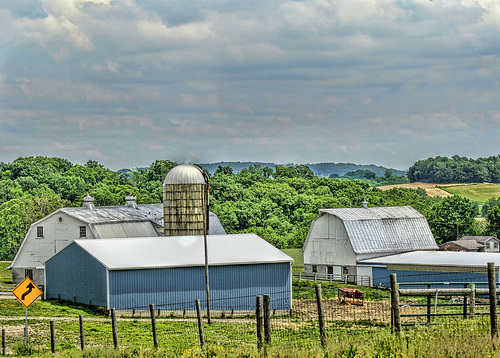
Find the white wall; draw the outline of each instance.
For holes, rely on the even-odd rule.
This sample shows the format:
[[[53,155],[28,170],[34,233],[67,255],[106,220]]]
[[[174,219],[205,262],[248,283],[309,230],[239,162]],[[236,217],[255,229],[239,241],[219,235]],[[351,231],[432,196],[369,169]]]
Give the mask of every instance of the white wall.
[[[356,257],[344,226],[343,222],[335,216],[327,214],[323,214],[313,222],[304,247],[304,264],[324,265],[335,266],[356,266]]]
[[[13,283],[19,283],[24,277],[24,269],[33,269],[35,274],[35,269],[43,266],[44,262],[55,254],[63,249],[76,239],[80,239],[80,226],[86,226],[86,230],[87,238],[95,238],[87,225],[79,220],[73,218],[64,213],[57,212],[32,225],[25,238],[12,265],[13,269]],[[39,285],[43,285],[43,269],[41,274],[36,274],[34,278],[35,284]],[[37,238],[37,227],[42,225],[44,233],[43,238]]]

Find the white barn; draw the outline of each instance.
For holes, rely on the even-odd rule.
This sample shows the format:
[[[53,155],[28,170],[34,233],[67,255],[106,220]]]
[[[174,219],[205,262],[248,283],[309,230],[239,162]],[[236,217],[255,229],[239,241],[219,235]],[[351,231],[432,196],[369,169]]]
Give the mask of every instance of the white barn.
[[[371,284],[371,268],[364,266],[359,266],[357,261],[394,254],[418,250],[439,250],[434,237],[424,216],[410,206],[392,207],[378,207],[368,208],[366,204],[360,208],[321,209],[318,216],[313,220],[303,247],[305,274],[329,275],[335,279],[346,279],[351,282],[361,284]]]

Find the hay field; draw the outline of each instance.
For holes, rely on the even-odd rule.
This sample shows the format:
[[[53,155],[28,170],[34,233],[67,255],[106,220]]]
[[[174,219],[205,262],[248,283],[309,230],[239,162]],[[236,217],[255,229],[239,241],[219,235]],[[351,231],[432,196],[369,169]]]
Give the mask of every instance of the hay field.
[[[488,183],[453,184],[441,184],[416,182],[415,183],[380,186],[379,189],[384,190],[388,190],[397,187],[409,188],[413,189],[424,188],[429,196],[433,196],[446,197],[456,195],[462,196],[479,203],[483,203],[493,197],[497,198],[500,197],[500,184]]]
[[[388,190],[397,187],[415,189],[421,188],[425,190],[429,196],[437,197],[435,196],[444,197],[452,196],[454,195],[440,188],[439,189],[437,184],[431,183],[416,182],[414,183],[401,184],[393,185],[387,185],[378,187],[379,189],[384,190]],[[448,185],[439,185],[443,187]],[[456,185],[455,183],[450,185]]]

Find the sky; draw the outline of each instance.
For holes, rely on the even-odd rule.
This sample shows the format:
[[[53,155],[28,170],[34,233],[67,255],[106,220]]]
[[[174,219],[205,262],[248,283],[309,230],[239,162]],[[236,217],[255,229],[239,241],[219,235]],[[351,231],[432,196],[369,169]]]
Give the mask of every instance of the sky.
[[[16,157],[38,155],[64,158],[81,165],[91,158],[111,169],[147,166],[159,158],[181,162],[256,161],[282,163],[350,162],[406,169],[416,161],[430,157],[459,155],[473,158],[500,155],[500,4],[497,0],[244,0],[1,0],[0,9],[0,162],[12,162]]]

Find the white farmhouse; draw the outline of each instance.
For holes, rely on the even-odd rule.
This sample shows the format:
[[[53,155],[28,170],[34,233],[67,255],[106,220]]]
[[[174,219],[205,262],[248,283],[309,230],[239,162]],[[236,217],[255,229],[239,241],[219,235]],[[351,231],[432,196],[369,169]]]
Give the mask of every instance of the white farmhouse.
[[[77,239],[96,239],[119,238],[154,237],[163,236],[163,203],[137,205],[134,196],[127,196],[125,206],[93,206],[94,199],[87,195],[83,200],[83,206],[63,208],[59,209],[31,225],[11,265],[13,283],[18,284],[28,275],[38,286],[44,286],[44,263],[50,258]],[[226,234],[216,215],[210,212],[209,217],[209,234]]]
[[[304,257],[304,268],[305,274],[315,274],[323,276],[329,275],[334,279],[344,279],[354,283],[370,285],[371,281],[371,268],[365,266],[361,267],[357,265],[359,260],[418,250],[438,250],[437,245],[425,217],[410,206],[392,207],[377,207],[369,208],[365,202],[361,208],[320,209],[318,217],[313,220],[303,247]]]

